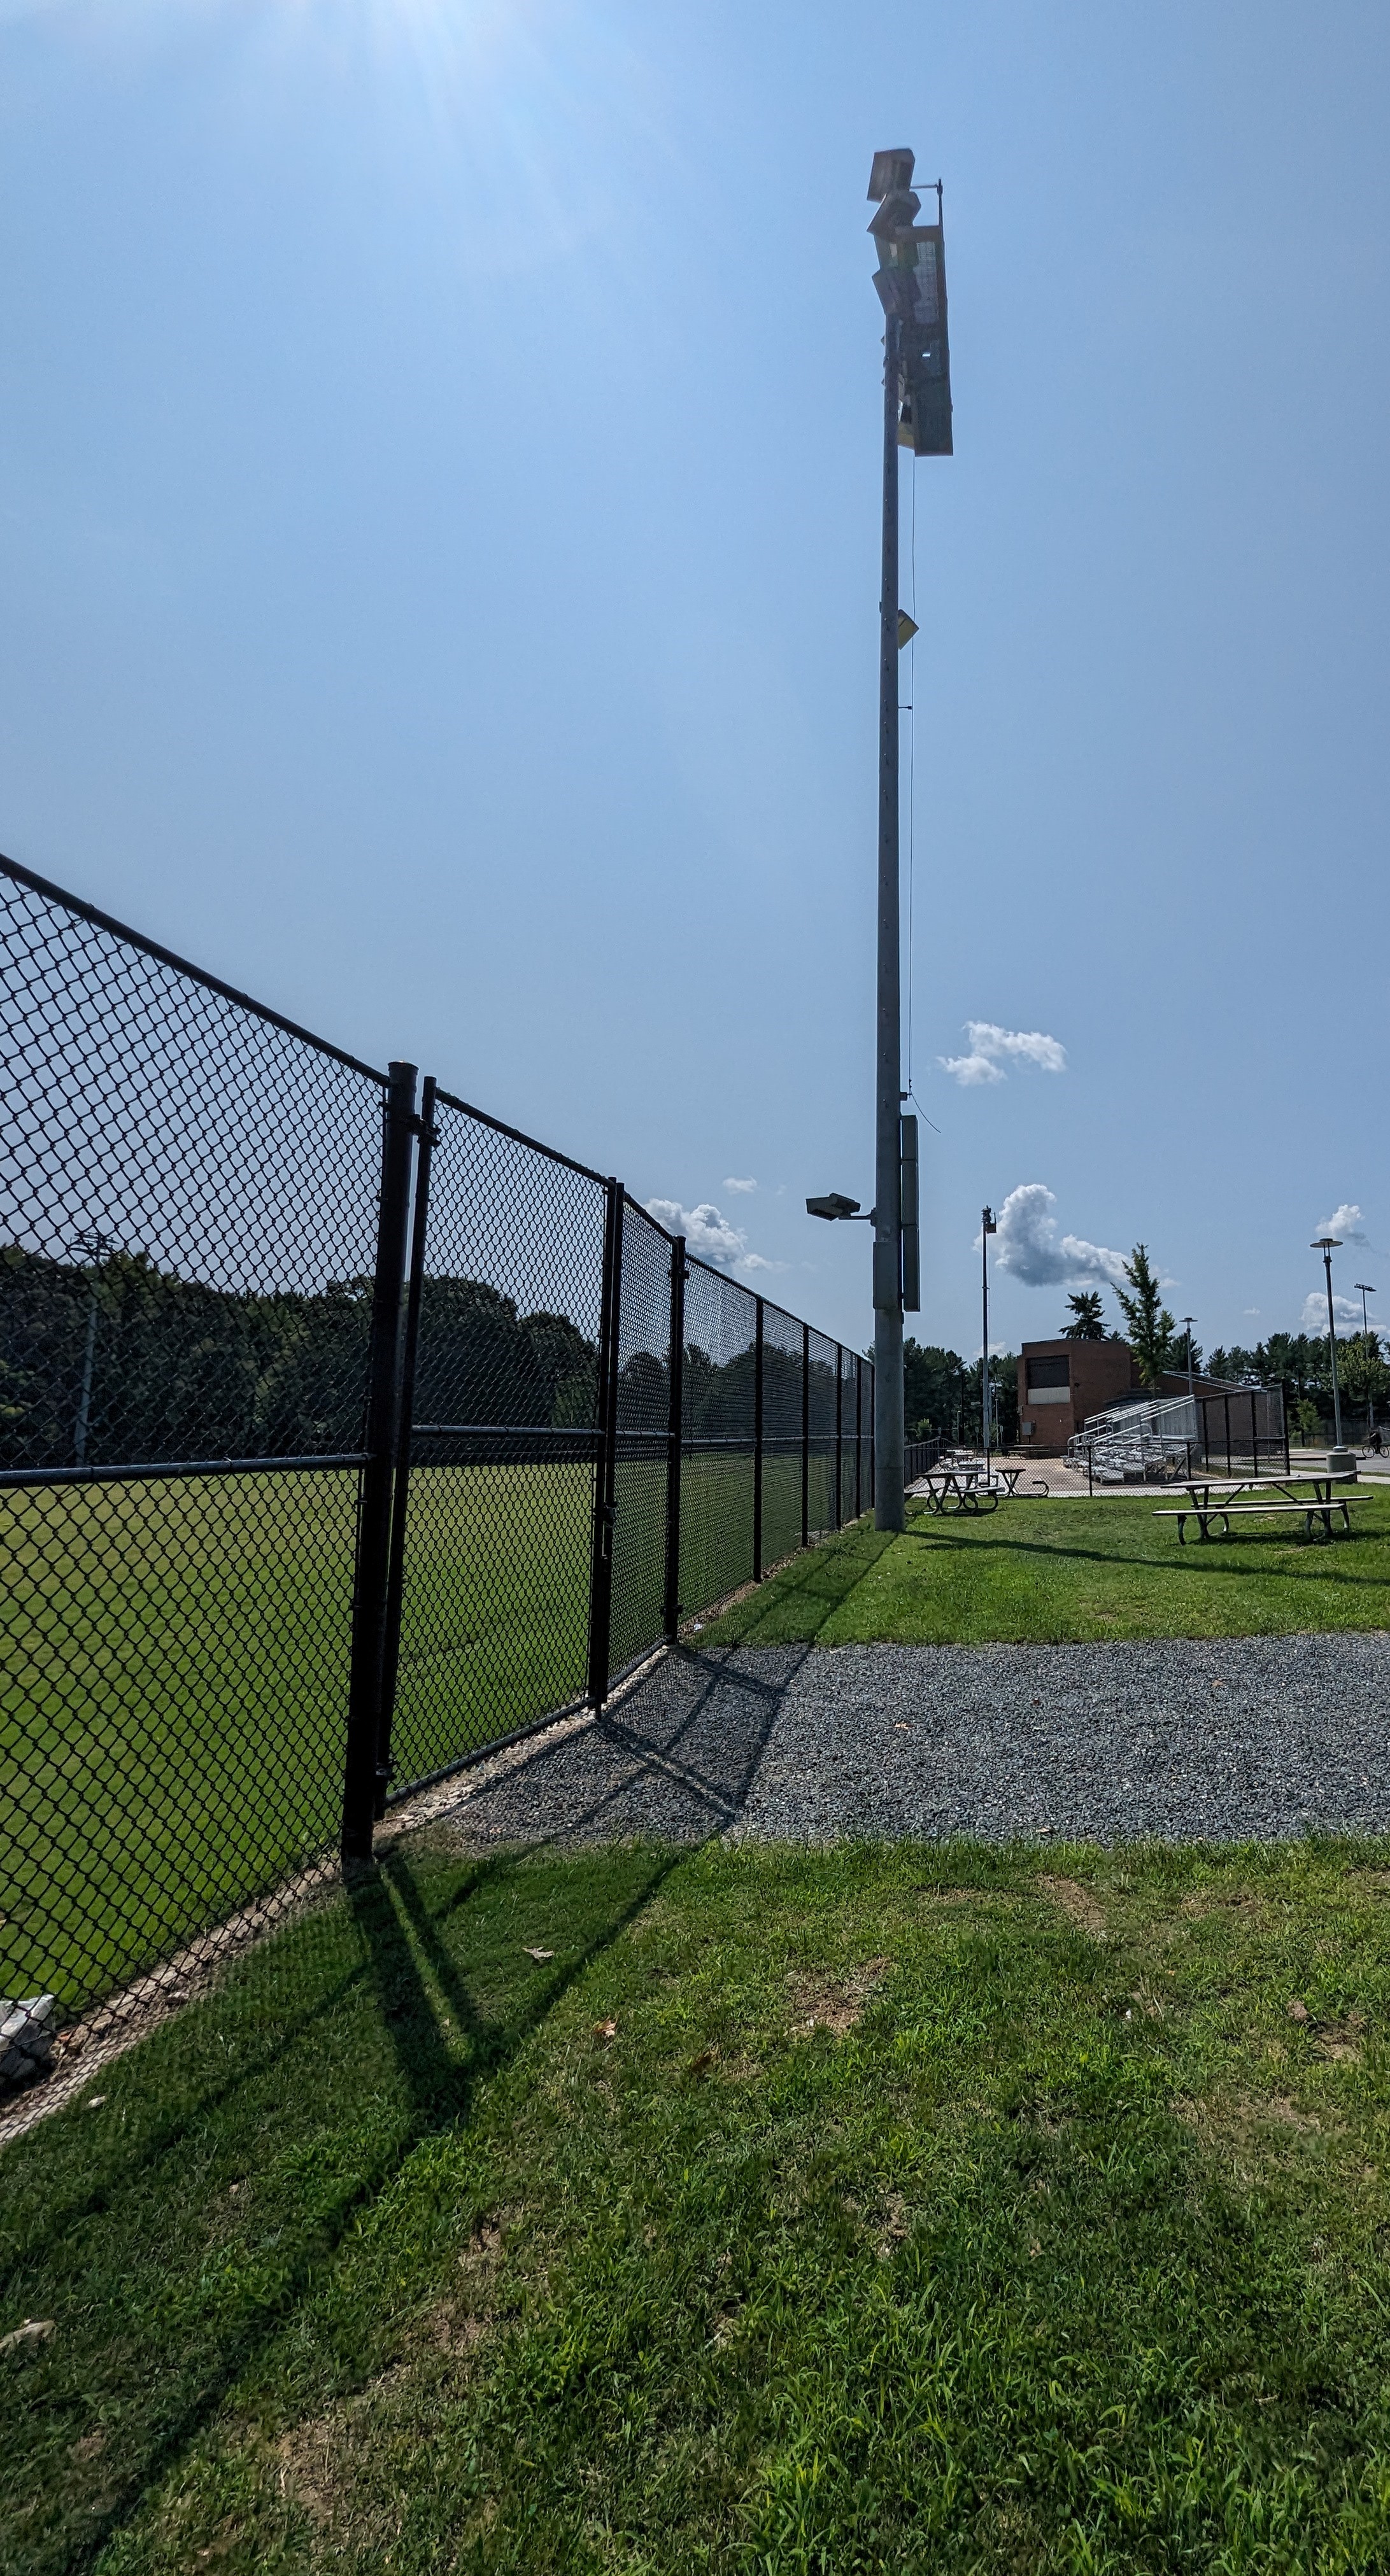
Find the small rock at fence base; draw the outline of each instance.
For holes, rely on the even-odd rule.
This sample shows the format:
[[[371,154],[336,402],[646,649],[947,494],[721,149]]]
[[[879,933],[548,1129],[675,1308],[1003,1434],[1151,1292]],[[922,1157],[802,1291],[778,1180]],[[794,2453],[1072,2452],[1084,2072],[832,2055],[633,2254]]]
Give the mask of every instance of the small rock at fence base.
[[[523,1945],[525,1949],[525,1954],[538,1963],[549,1962],[555,1957],[552,1949]]]
[[[54,2320],[31,2319],[0,2338],[0,2358],[7,2360],[24,2360],[37,2354],[56,2334],[56,2325]]]
[[[89,2110],[94,2110],[104,2105],[107,2098],[104,2094],[96,2094],[87,2099],[83,2107]]]
[[[55,2033],[51,2025],[56,2011],[56,1998],[51,1994],[22,1999],[0,1999],[0,2086],[18,2084],[46,2069],[51,2059]]]

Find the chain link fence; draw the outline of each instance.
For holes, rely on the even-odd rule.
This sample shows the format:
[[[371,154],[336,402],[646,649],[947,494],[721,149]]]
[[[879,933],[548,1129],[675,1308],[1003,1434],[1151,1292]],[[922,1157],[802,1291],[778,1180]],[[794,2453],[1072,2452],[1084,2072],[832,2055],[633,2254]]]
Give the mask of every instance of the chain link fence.
[[[7,1823],[0,1865],[0,2091],[170,2003],[347,1862],[367,1860],[386,1804],[566,1709],[600,1708],[613,1682],[696,1617],[873,1502],[872,1366],[697,1258],[606,1178],[508,1129],[400,1065],[366,1066],[9,861],[0,861],[0,981],[5,1119],[0,1155],[0,1554],[5,1562],[0,1768]]]

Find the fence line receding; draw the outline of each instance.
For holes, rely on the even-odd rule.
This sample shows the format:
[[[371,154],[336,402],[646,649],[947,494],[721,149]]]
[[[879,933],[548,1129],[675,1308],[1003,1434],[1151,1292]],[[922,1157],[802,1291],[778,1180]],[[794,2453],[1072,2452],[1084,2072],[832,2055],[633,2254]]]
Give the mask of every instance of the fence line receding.
[[[613,1181],[521,1136],[397,1064],[379,1073],[12,863],[0,860],[0,997],[5,1121],[0,1156],[0,1548],[6,1573],[0,1755],[7,1823],[0,1873],[0,1995],[14,2007],[0,2082],[41,2070],[61,2029],[123,2011],[283,1910],[287,1890],[338,1850],[364,1860],[387,1802],[568,1706],[601,1704],[613,1682],[689,1620],[872,1503],[872,1365],[687,1252]]]

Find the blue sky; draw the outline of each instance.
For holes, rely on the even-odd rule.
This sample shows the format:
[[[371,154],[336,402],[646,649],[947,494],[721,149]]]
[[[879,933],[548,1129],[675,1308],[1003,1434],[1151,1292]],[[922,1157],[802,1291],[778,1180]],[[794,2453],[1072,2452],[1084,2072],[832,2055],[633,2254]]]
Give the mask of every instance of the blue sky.
[[[1357,1210],[1338,1286],[1385,1269],[1387,478],[1390,19],[1382,7],[1249,5],[665,6],[483,0],[0,0],[1,415],[0,846],[377,1061],[404,1051],[482,1105],[701,1219],[740,1274],[851,1341],[869,1334],[867,1229],[817,1227],[801,1210],[810,1189],[870,1196],[879,329],[864,191],[872,149],[906,142],[945,184],[957,456],[904,467],[905,591],[916,581],[913,1080],[923,1108],[924,1338],[978,1348],[978,1208],[1011,1201],[994,1306],[1001,1339],[1056,1330],[1066,1288],[1142,1236],[1207,1345],[1297,1324],[1322,1272],[1308,1238],[1335,1211]]]

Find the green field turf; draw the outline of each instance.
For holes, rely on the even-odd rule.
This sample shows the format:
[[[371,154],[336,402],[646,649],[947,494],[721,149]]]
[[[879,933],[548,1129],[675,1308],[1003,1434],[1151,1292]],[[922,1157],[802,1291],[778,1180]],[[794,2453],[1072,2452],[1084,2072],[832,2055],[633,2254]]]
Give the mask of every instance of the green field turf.
[[[705,1643],[817,1641],[825,1645],[882,1640],[913,1644],[1057,1643],[1115,1638],[1232,1636],[1390,1627],[1390,1491],[1366,1489],[1352,1508],[1352,1534],[1325,1541],[1306,1537],[1301,1520],[1243,1521],[1229,1539],[1179,1545],[1174,1520],[1157,1518],[1151,1499],[1014,1500],[987,1516],[939,1517],[913,1507],[908,1533],[895,1539],[863,1523],[789,1567],[706,1631]]]
[[[218,1992],[90,2081],[82,2098],[0,2156],[0,2334],[34,2318],[53,2328],[29,2361],[0,2366],[0,2563],[15,2576],[437,2576],[1241,2576],[1380,2576],[1390,2554],[1390,1844],[1247,1850],[640,1848],[473,1858],[430,1836],[385,1852],[382,1869],[241,1961]]]
[[[55,1991],[69,2007],[109,1991],[337,1843],[349,1664],[356,1477],[332,1472],[0,1491],[0,1796],[7,1822],[0,1851],[0,1995]],[[416,1468],[414,1475],[393,1758],[398,1782],[425,1777],[585,1692],[592,1485],[588,1466]],[[681,1597],[695,1609],[746,1581],[752,1566],[751,1462],[716,1454],[686,1462]],[[618,1668],[661,1635],[666,1471],[663,1463],[620,1468],[611,1663]],[[769,1561],[800,1540],[800,1458],[767,1462],[763,1542]],[[812,1513],[831,1508],[826,1463],[817,1461]]]

